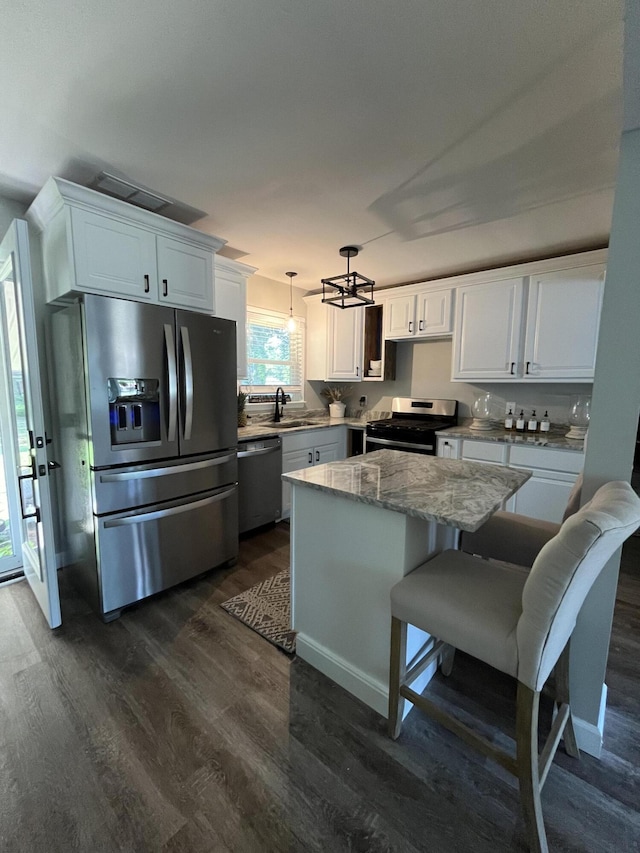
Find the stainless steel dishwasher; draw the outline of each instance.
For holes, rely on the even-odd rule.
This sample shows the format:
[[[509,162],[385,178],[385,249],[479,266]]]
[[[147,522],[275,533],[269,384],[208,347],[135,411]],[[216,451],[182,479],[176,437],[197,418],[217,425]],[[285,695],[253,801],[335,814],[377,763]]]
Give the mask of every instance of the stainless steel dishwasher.
[[[282,443],[280,437],[261,439],[247,439],[239,442],[238,451],[238,468],[239,490],[238,494],[239,512],[239,532],[243,533],[279,519],[282,511],[282,487],[281,483],[282,465]]]

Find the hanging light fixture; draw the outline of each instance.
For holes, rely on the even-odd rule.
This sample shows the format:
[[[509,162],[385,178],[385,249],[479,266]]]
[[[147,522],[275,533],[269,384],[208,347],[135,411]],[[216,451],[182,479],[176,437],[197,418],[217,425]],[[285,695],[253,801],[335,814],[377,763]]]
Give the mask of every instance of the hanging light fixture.
[[[292,285],[293,279],[298,273],[291,271],[284,273],[289,277],[290,283],[290,314],[289,318],[287,322],[287,328],[289,332],[294,332],[296,329],[296,323],[295,319],[293,315],[293,309],[292,305],[293,299],[292,292]]]
[[[375,304],[373,296],[374,281],[356,272],[350,272],[350,258],[358,256],[359,250],[357,246],[344,246],[339,251],[341,256],[347,258],[347,273],[329,278],[322,279],[323,291],[322,301],[342,309]]]

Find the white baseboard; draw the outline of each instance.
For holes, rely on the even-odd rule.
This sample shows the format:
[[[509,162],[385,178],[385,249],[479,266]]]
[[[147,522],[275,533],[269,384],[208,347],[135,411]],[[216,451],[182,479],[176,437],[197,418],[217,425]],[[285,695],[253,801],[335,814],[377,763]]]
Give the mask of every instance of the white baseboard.
[[[301,658],[386,718],[388,710],[388,686],[371,678],[340,657],[302,633],[298,633],[296,637],[296,654]]]
[[[296,654],[304,660],[386,719],[388,715],[388,684],[374,679],[325,647],[299,632],[296,637]],[[435,662],[410,685],[418,694],[424,689],[436,670]],[[406,700],[403,715],[404,719],[414,706]]]
[[[597,725],[589,722],[581,718],[574,716],[573,720],[576,739],[579,749],[599,759],[602,750],[606,707],[607,689],[607,685],[603,683]]]

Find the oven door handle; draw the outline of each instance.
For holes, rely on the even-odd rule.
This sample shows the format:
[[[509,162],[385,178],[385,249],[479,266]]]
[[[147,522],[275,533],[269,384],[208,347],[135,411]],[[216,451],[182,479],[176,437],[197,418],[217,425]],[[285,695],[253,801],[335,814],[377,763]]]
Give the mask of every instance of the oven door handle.
[[[366,436],[366,444],[376,444],[393,449],[408,449],[419,450],[426,454],[433,454],[434,446],[433,444],[419,444]]]

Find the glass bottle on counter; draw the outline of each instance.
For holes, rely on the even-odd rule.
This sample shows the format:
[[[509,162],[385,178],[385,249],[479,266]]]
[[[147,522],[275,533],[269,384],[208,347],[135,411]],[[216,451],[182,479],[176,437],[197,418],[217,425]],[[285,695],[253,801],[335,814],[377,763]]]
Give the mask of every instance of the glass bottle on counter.
[[[527,432],[532,433],[536,433],[538,430],[538,421],[535,410],[532,410],[532,413],[527,423]]]
[[[506,431],[512,431],[514,427],[514,417],[511,408],[510,408],[507,415],[505,416],[504,427]]]
[[[544,416],[540,422],[540,432],[545,432],[543,433],[549,432],[550,428],[550,421],[548,415],[548,411],[545,410]]]
[[[525,421],[524,412],[522,409],[516,421],[516,432],[525,432]]]

